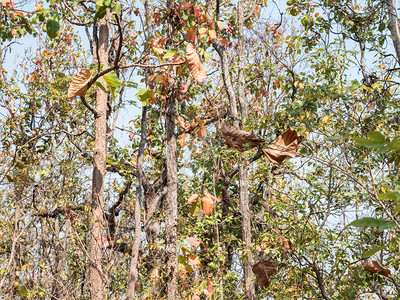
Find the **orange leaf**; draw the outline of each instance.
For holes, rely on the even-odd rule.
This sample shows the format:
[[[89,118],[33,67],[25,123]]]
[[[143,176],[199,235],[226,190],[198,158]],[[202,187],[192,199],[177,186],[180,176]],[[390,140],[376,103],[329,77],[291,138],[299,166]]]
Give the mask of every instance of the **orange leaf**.
[[[190,204],[195,200],[199,198],[199,195],[198,194],[194,194],[190,196],[187,202],[189,203],[187,204]]]
[[[232,147],[236,149],[241,152],[255,147],[263,142],[263,140],[255,136],[254,131],[248,132],[234,129],[229,124],[225,124],[222,129],[222,137],[225,141],[228,147]]]
[[[90,70],[86,69],[82,70],[77,74],[73,76],[72,81],[68,89],[68,93],[67,94],[68,99],[71,99],[76,96],[80,96],[84,97],[86,93],[87,89],[87,85],[90,80],[91,76],[92,75]]]
[[[214,201],[209,197],[205,196],[204,198],[203,196],[203,210],[205,215],[211,215],[213,211],[214,207]]]
[[[206,77],[207,73],[207,71],[201,62],[194,46],[190,43],[189,42],[186,48],[186,64],[189,70],[191,75],[199,82],[203,82]]]
[[[276,274],[276,267],[275,267],[273,262],[269,261],[263,261],[253,265],[252,270],[255,274],[259,276],[259,287],[263,287],[268,285],[270,276],[272,276],[275,272]]]
[[[209,197],[215,201],[219,203],[220,202],[222,201],[218,198],[209,193],[206,189],[203,188],[203,192],[205,196]]]
[[[209,30],[208,32],[209,36],[209,40],[212,42],[216,37],[216,31],[214,30]]]
[[[370,261],[368,262],[363,264],[362,269],[369,272],[380,274],[386,277],[390,278],[391,276],[390,271],[386,268],[382,267],[377,261]]]
[[[273,163],[277,164],[281,164],[285,158],[289,157],[294,158],[296,155],[299,143],[301,142],[301,138],[297,134],[295,130],[288,129],[280,135],[278,141],[273,144],[268,146],[267,148],[263,148],[262,150],[269,160]]]

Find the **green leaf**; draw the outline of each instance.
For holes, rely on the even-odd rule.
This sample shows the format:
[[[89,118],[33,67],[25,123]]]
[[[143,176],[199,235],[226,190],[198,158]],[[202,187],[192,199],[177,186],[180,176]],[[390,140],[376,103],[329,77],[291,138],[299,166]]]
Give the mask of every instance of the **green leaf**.
[[[115,72],[116,71],[111,71],[106,74],[102,76],[105,80],[107,84],[107,85],[111,92],[115,100],[117,97],[117,96],[120,84],[120,81],[118,77]]]
[[[370,142],[370,140],[368,140],[368,139],[356,136],[355,136],[352,138],[358,145],[363,146],[365,146],[363,145]]]
[[[379,195],[379,199],[383,200],[388,199],[394,200],[395,202],[399,202],[400,204],[400,193],[398,192],[390,192],[382,194]]]
[[[378,29],[381,33],[386,27],[386,24],[383,22],[381,23],[380,24],[378,28]]]
[[[388,229],[392,228],[396,226],[396,223],[392,221],[387,221],[383,219],[379,219],[370,217],[365,217],[358,220],[352,222],[347,226],[362,227],[377,227],[380,232],[386,229]]]
[[[141,101],[143,105],[147,105],[147,102],[153,95],[155,93],[147,88],[142,88],[138,90],[137,94],[137,98]]]
[[[28,293],[26,288],[24,286],[20,285],[18,285],[17,288],[18,295],[23,298],[26,297],[27,297]]]
[[[386,248],[386,246],[379,246],[374,248],[373,248],[367,251],[366,251],[362,257],[363,258],[368,258],[372,256],[377,253],[377,252],[382,250]]]
[[[400,211],[400,204],[398,204],[395,209],[394,212],[395,215],[399,213]]]
[[[194,202],[193,202],[191,207],[190,214],[190,215],[195,216],[197,216],[200,210],[200,205],[198,201]]]
[[[204,51],[204,62],[207,63],[209,62],[210,58],[210,54],[208,52]]]
[[[380,143],[384,143],[385,141],[385,136],[381,133],[377,131],[371,131],[367,133],[367,136],[369,140]]]
[[[99,8],[103,6],[105,6],[104,1],[105,0],[95,0],[96,8],[98,11],[98,7]]]
[[[173,49],[169,50],[164,54],[163,58],[168,58],[173,56],[178,52],[175,50],[171,50]]]
[[[120,3],[113,3],[112,7],[111,8],[111,12],[115,12],[118,16],[121,16],[122,12],[122,9]]]
[[[390,142],[386,144],[385,148],[389,150],[399,150],[400,148],[400,139],[396,138],[397,139],[394,139]]]
[[[346,140],[350,137],[346,136],[333,136],[329,137],[326,137],[325,140],[328,141],[342,140]]]
[[[184,264],[185,265],[186,264],[186,260],[184,256],[183,255],[179,255],[178,260],[180,264]]]
[[[107,8],[109,7],[105,6],[101,6],[97,11],[94,17],[95,20],[102,19],[106,14]]]
[[[107,92],[107,91],[105,87],[102,82],[101,83],[98,79],[95,83],[97,87],[98,87],[104,91],[106,94]]]

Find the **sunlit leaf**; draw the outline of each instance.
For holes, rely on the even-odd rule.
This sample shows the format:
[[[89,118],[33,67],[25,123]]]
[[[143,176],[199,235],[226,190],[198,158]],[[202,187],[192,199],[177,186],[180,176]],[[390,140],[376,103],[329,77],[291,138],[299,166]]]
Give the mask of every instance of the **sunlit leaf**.
[[[84,97],[86,93],[87,89],[87,85],[90,80],[92,74],[90,70],[86,69],[82,70],[77,74],[73,76],[72,81],[68,89],[68,91],[67,95],[68,99],[71,99],[76,96],[80,96]]]
[[[380,247],[376,247],[369,250],[365,252],[363,256],[361,257],[364,258],[368,258],[372,256],[378,252],[386,248],[386,246],[378,246]]]
[[[194,46],[190,43],[189,42],[186,48],[186,64],[189,70],[191,75],[199,82],[203,82],[206,77],[207,73],[206,69],[201,62]]]
[[[275,144],[270,145],[266,148],[263,148],[262,150],[269,160],[273,163],[277,164],[281,164],[287,157],[294,158],[296,155],[298,147],[302,139],[296,134],[298,133],[294,130],[288,129],[280,135],[278,140]]]

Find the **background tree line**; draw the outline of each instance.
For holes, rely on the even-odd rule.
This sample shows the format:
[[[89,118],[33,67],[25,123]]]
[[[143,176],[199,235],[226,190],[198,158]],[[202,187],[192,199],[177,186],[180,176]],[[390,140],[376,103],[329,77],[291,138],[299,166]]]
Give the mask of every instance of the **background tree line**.
[[[273,1],[151,1],[81,0],[40,2],[3,0],[0,6],[0,113],[1,117],[0,232],[0,294],[6,298],[41,299],[343,299],[394,299],[399,297],[399,163],[400,157],[399,84],[400,36],[396,1]],[[34,40],[38,47],[22,55],[19,64],[13,65],[13,55],[19,48],[17,43]]]

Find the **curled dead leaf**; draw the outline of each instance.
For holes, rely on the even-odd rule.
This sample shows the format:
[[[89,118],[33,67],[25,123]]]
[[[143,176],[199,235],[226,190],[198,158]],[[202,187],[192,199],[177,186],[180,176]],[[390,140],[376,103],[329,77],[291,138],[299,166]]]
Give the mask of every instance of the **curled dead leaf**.
[[[214,207],[214,201],[209,197],[205,196],[204,198],[203,196],[203,210],[205,215],[211,215],[213,211]]]
[[[188,256],[188,265],[194,270],[198,270],[200,267],[201,262],[200,261],[198,256],[196,255],[191,255],[193,256]]]
[[[194,247],[198,247],[199,246],[201,242],[199,238],[195,237],[190,237],[189,240],[190,245]]]
[[[269,261],[262,261],[252,266],[252,272],[259,276],[259,281],[258,283],[260,287],[262,287],[267,286],[269,282],[269,278],[277,271],[275,266],[273,262]]]
[[[187,202],[189,203],[187,204],[190,204],[195,201],[195,200],[199,198],[199,195],[198,194],[194,194],[190,196]]]
[[[289,239],[283,236],[279,236],[279,240],[281,244],[282,242],[283,247],[288,250],[291,249],[291,243]]]
[[[298,133],[294,130],[288,129],[280,135],[277,142],[273,144],[268,146],[267,148],[263,148],[262,150],[269,160],[273,163],[277,164],[281,164],[285,158],[289,157],[294,158],[296,155],[298,147],[302,139],[296,134]]]
[[[81,70],[79,73],[74,75],[72,79],[72,81],[68,89],[67,96],[68,99],[71,99],[76,96],[80,96],[84,97],[88,88],[87,85],[91,78],[92,74],[90,70],[86,69],[85,70]]]
[[[232,147],[236,149],[241,152],[255,147],[259,144],[263,143],[263,140],[259,138],[255,135],[253,131],[249,132],[240,130],[236,130],[229,125],[225,124],[222,129],[222,137],[226,143],[228,147]]]
[[[208,197],[209,197],[215,201],[219,203],[220,201],[221,203],[221,200],[215,196],[211,194],[204,188],[203,189],[203,194]]]
[[[206,69],[201,62],[194,46],[190,43],[189,42],[186,48],[186,64],[189,70],[191,75],[199,82],[203,82],[206,77],[207,73]]]
[[[382,266],[376,261],[370,261],[363,264],[362,269],[369,272],[374,273],[380,274],[386,277],[390,278],[391,276],[390,271],[386,268]]]

